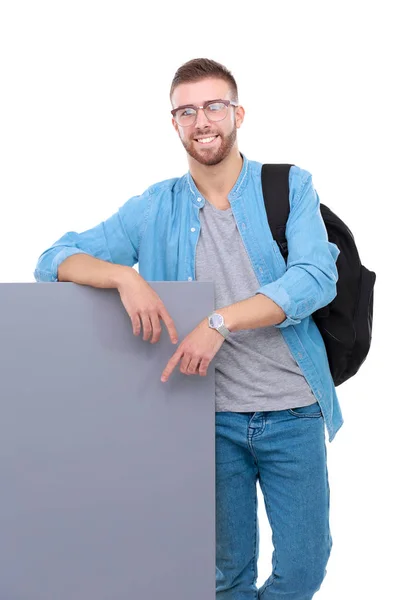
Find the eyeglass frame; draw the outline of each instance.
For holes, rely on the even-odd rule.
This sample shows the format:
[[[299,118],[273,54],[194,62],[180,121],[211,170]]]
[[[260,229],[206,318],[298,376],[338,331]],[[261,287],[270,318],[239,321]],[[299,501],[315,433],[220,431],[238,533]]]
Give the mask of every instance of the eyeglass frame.
[[[211,104],[217,103],[219,102],[224,104],[228,109],[230,105],[231,106],[238,107],[240,104],[229,100],[220,99],[216,99],[205,102],[203,106],[199,106],[191,104],[182,105],[172,110],[171,111],[172,116],[179,126],[183,127],[187,127],[192,125],[197,122],[198,113],[199,108],[203,110]],[[194,122],[188,125],[182,125],[176,120],[175,115],[178,110],[181,110],[185,108],[192,108],[196,110],[196,114]],[[208,120],[212,122],[217,122],[221,121],[225,119],[227,115],[227,112],[223,119],[219,119],[218,121],[214,121],[207,117]]]

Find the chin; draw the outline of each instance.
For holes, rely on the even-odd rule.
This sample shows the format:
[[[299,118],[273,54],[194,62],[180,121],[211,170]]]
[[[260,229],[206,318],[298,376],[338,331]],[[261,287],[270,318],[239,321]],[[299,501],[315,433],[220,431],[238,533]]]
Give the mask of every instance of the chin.
[[[223,137],[220,133],[220,142],[219,147],[211,151],[202,153],[196,150],[194,141],[190,141],[188,142],[181,139],[183,145],[187,153],[200,164],[207,166],[215,166],[222,162],[230,153],[236,141],[236,128],[234,128],[229,136]]]
[[[188,154],[199,163],[203,165],[209,166],[213,166],[218,164],[223,161],[230,152],[230,148],[221,147],[212,151],[202,153],[197,151],[192,144],[183,144]]]
[[[217,156],[205,158],[207,157],[196,157],[196,160],[200,163],[206,166],[214,166],[218,164],[223,161],[226,157],[225,155],[221,156],[219,155],[215,155]]]

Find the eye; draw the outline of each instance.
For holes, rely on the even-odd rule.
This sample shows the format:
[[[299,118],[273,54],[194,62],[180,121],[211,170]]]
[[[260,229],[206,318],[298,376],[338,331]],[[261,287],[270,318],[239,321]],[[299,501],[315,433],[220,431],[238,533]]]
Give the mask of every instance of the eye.
[[[225,104],[218,102],[211,104],[206,107],[212,112],[216,112],[226,109]]]
[[[194,109],[190,108],[186,108],[184,109],[180,109],[182,110],[178,111],[177,115],[181,117],[193,116],[194,115],[196,111]]]

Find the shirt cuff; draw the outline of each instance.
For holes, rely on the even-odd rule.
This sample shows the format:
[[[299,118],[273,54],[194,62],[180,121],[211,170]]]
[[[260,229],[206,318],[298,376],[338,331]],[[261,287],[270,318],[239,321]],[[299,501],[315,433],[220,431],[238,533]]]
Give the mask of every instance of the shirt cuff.
[[[34,276],[37,282],[58,282],[58,268],[60,264],[70,256],[77,254],[89,254],[77,248],[68,247],[64,249],[57,253],[51,263],[50,270],[42,270],[39,265],[34,272]]]
[[[296,319],[289,316],[288,313],[290,313],[291,303],[290,299],[285,289],[278,283],[274,282],[268,284],[259,290],[257,294],[261,293],[262,294],[269,298],[274,302],[282,309],[286,316],[285,320],[278,324],[273,326],[277,328],[282,328],[286,327],[290,325],[296,325],[300,323],[302,319]]]

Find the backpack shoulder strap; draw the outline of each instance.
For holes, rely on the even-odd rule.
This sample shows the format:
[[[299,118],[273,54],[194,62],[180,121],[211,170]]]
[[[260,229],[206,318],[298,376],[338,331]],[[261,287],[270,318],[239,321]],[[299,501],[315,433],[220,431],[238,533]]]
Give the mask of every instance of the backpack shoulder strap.
[[[290,209],[289,198],[289,173],[291,164],[263,164],[261,172],[262,188],[266,213],[269,225],[274,239],[277,243],[286,261],[287,254],[287,245],[285,233],[286,229],[286,224],[289,214]]]

